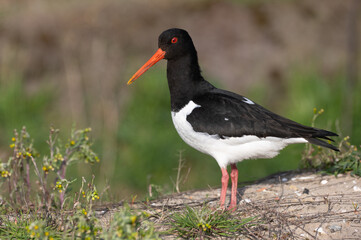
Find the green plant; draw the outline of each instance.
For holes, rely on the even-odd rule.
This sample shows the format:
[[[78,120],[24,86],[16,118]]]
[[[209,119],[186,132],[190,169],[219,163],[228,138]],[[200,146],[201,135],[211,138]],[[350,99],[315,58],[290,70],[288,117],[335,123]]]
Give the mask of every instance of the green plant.
[[[349,142],[350,138],[348,135],[339,142],[338,147],[340,150],[340,152],[336,152],[329,149],[314,146],[310,144],[306,145],[304,152],[302,156],[302,165],[307,168],[312,168],[316,169],[321,170],[322,173],[332,174],[336,175],[340,173],[350,172],[354,175],[361,176],[361,152],[357,148]],[[318,111],[315,107],[314,111],[314,115],[312,121],[312,125],[313,127],[316,120],[325,110],[322,109]]]
[[[97,190],[94,184],[94,175],[91,182],[87,182],[83,176],[81,186],[78,192],[73,196],[69,196],[67,197],[72,204],[67,204],[66,207],[59,212],[58,221],[59,227],[61,230],[63,236],[67,237],[71,237],[74,239],[80,238],[85,240],[88,239],[94,239],[98,237],[102,230],[99,223],[98,218],[94,214],[92,207],[94,202],[100,198]],[[58,181],[58,185],[61,185],[62,183]],[[61,189],[61,186],[57,187]]]
[[[95,176],[89,181],[82,177],[80,190],[71,195],[70,186],[76,179],[66,179],[66,170],[69,165],[78,162],[95,163],[100,160],[91,148],[92,144],[89,135],[91,129],[87,128],[83,130],[73,130],[68,140],[63,145],[59,138],[59,130],[51,128],[47,142],[50,150],[48,155],[41,155],[33,146],[33,141],[24,126],[20,131],[15,130],[10,145],[12,153],[7,162],[0,164],[1,183],[7,187],[9,191],[2,209],[2,223],[0,227],[0,239],[14,238],[19,239],[43,239],[48,240],[64,238],[79,239],[119,239],[159,239],[158,234],[155,233],[153,225],[147,220],[148,216],[146,212],[140,212],[131,211],[128,207],[124,207],[120,212],[115,214],[108,229],[103,229],[93,211],[93,203],[100,198],[98,191],[94,183]],[[33,186],[34,179],[40,184]],[[25,208],[27,213],[22,214]]]
[[[205,205],[200,208],[193,208],[186,206],[185,210],[181,212],[175,213],[170,217],[171,230],[177,233],[180,237],[188,239],[193,238],[198,238],[202,239],[204,236],[223,237],[234,237],[236,233],[241,235],[242,229],[245,225],[250,223],[254,219],[253,217],[241,219],[234,213],[220,209],[212,209]]]
[[[104,240],[113,239],[127,239],[131,240],[142,239],[160,239],[158,235],[155,231],[154,227],[147,219],[149,216],[149,214],[145,212],[135,212],[131,210],[128,206],[124,206],[119,212],[115,213],[111,221],[110,226],[101,236]]]
[[[58,138],[59,130],[51,128],[47,142],[50,150],[48,155],[41,155],[33,146],[33,141],[24,126],[20,131],[14,130],[14,135],[11,140],[10,146],[12,153],[7,162],[0,163],[1,182],[8,191],[8,195],[4,194],[3,215],[3,225],[0,225],[0,239],[6,238],[27,239],[55,239],[61,236],[85,239],[93,238],[102,230],[97,224],[97,220],[92,213],[92,203],[100,198],[94,182],[94,176],[88,184],[83,176],[79,192],[72,196],[69,187],[76,179],[68,180],[66,176],[66,170],[69,165],[78,162],[95,163],[100,161],[91,148],[92,144],[89,135],[92,129],[88,128],[81,130],[72,130],[70,137],[64,145]],[[36,186],[32,182],[39,182]],[[27,214],[23,214],[24,208]],[[58,216],[54,221],[54,215]]]
[[[356,146],[350,144],[348,135],[340,143],[338,148],[342,149],[340,153],[332,155],[326,153],[326,159],[331,160],[325,164],[323,172],[336,175],[340,173],[344,173],[349,172],[353,175],[361,176],[361,153]]]
[[[86,210],[86,208],[82,208],[81,206],[78,206],[76,211],[66,226],[70,231],[73,238],[76,239],[78,238],[86,240],[94,239],[99,235],[102,230],[102,229],[98,224],[98,219],[92,214],[91,210]]]
[[[68,187],[74,180],[71,181],[66,179],[66,170],[69,165],[78,161],[83,161],[87,163],[94,163],[100,161],[91,148],[92,143],[88,135],[91,129],[87,128],[83,130],[73,130],[70,137],[64,148],[58,138],[59,130],[52,128],[50,130],[49,138],[47,142],[50,149],[49,155],[44,155],[41,159],[41,155],[33,146],[33,141],[30,136],[25,127],[23,127],[20,132],[14,129],[14,137],[12,137],[10,147],[13,151],[7,162],[0,163],[1,183],[7,183],[8,193],[6,201],[16,209],[24,206],[28,207],[33,204],[37,199],[41,200],[35,204],[48,210],[52,207],[63,209],[65,197]],[[41,186],[34,187],[31,183],[35,177]],[[33,176],[31,169],[35,171],[36,176]],[[55,188],[52,181],[56,182]]]

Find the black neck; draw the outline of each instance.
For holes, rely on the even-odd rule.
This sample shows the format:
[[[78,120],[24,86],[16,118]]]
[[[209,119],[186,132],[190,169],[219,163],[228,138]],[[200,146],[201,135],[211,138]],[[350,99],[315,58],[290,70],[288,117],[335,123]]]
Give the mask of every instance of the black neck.
[[[197,54],[195,53],[191,54],[191,53],[176,59],[172,59],[168,60],[167,67],[167,76],[171,99],[171,107],[172,111],[178,111],[182,108],[191,100],[198,94],[202,93],[203,91],[212,87],[208,82],[204,80],[201,74],[200,68],[198,64]]]

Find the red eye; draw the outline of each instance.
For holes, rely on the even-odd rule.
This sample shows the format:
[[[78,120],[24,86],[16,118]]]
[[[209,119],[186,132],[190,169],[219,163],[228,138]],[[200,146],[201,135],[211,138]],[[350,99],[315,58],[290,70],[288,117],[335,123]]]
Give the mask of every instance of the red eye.
[[[171,43],[174,43],[172,44],[177,43],[178,39],[177,37],[173,37],[171,41]]]

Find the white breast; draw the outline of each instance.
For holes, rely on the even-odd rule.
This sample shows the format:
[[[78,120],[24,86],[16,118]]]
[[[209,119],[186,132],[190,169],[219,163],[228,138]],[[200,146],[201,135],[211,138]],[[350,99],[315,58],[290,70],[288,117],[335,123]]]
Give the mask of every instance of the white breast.
[[[289,144],[296,143],[304,143],[308,141],[303,138],[286,138],[270,137],[262,138],[252,135],[247,135],[240,137],[230,137],[223,139],[220,138],[216,135],[210,135],[207,133],[198,132],[194,131],[190,123],[186,119],[189,114],[195,109],[202,106],[196,104],[191,100],[187,105],[178,112],[172,112],[172,118],[175,128],[182,139],[188,144],[199,151],[213,156],[217,161],[221,168],[225,167],[229,164],[238,162],[245,159],[264,158],[271,158],[277,155],[279,151]]]

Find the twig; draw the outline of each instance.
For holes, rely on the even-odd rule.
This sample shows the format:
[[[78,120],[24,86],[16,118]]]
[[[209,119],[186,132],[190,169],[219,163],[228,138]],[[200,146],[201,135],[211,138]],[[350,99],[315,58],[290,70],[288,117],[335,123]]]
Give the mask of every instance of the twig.
[[[254,234],[253,233],[246,225],[242,226],[246,229],[249,234],[250,235],[254,238],[252,239],[259,239],[259,237]]]
[[[30,196],[31,185],[30,184],[30,169],[29,160],[27,157],[26,162],[26,176],[25,180],[27,188],[27,190],[26,199],[29,200]]]
[[[175,186],[177,193],[180,193],[179,186],[179,184],[181,180],[181,175],[180,177],[181,171],[182,169],[184,164],[183,163],[184,160],[182,158],[182,153],[180,150],[179,154],[179,158],[177,172],[177,176]]]
[[[42,188],[43,196],[43,202],[46,203],[47,203],[47,200],[46,187],[44,183],[43,179],[39,171],[36,163],[34,158],[32,157],[34,156],[30,156],[31,161],[32,160],[35,170],[36,174],[39,178]],[[47,205],[46,207],[48,207]]]
[[[58,178],[57,176],[56,181],[60,176],[61,181],[63,179],[65,179],[66,173],[66,171],[67,165],[71,156],[74,152],[76,150],[72,149],[73,150],[66,149],[66,152],[64,158],[60,167],[58,171]],[[64,201],[65,191],[62,191],[60,194],[59,198],[60,200],[60,205],[62,206]]]

